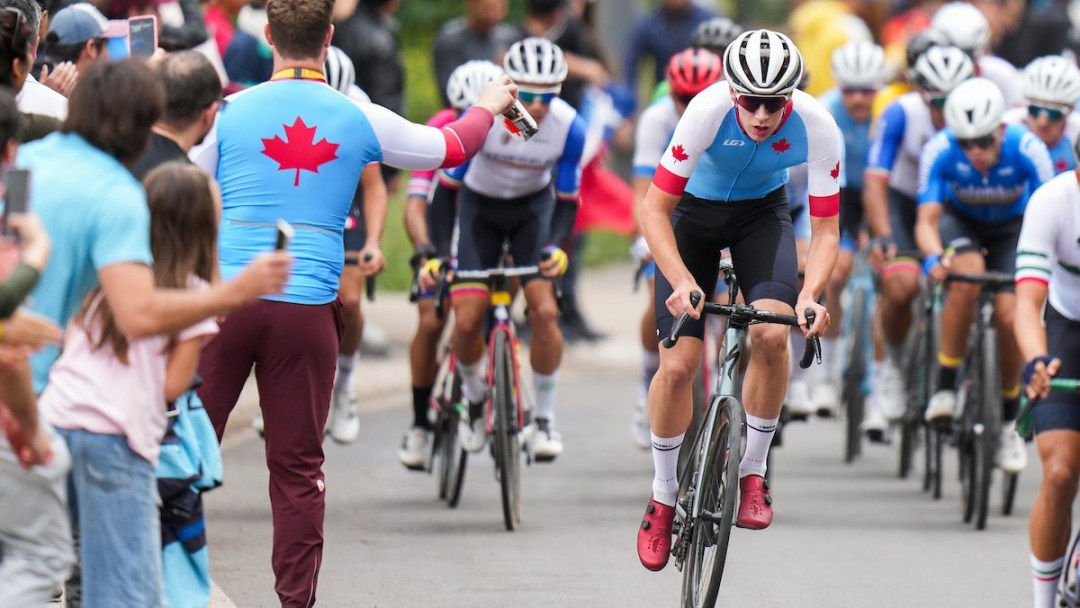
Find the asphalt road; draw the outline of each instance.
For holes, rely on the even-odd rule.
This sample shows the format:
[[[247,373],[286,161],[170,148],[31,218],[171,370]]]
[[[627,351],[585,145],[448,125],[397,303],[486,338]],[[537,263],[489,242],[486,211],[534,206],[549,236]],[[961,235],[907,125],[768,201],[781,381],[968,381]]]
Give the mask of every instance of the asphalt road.
[[[325,554],[318,594],[320,607],[565,606],[677,606],[681,576],[672,566],[658,574],[642,569],[635,554],[635,533],[649,492],[652,472],[649,453],[632,445],[628,431],[630,408],[636,396],[635,367],[626,363],[602,368],[564,367],[558,413],[567,451],[555,464],[534,466],[524,471],[524,527],[510,534],[503,529],[498,491],[488,455],[471,460],[461,505],[452,511],[436,499],[434,478],[406,471],[396,460],[396,448],[409,417],[405,392],[366,401],[360,439],[351,446],[327,445],[327,513]],[[1015,514],[1006,519],[996,510],[985,532],[960,523],[959,486],[949,474],[943,500],[935,502],[921,492],[918,481],[895,478],[895,448],[873,446],[860,462],[848,467],[841,462],[842,425],[836,421],[815,420],[790,426],[773,460],[776,521],[766,531],[735,530],[720,602],[722,606],[789,607],[1030,606],[1026,521],[1040,472],[1035,457],[1022,478]],[[262,443],[251,433],[231,441],[226,452],[226,485],[208,496],[208,516],[214,580],[226,596],[214,606],[276,606],[269,560],[271,525]]]

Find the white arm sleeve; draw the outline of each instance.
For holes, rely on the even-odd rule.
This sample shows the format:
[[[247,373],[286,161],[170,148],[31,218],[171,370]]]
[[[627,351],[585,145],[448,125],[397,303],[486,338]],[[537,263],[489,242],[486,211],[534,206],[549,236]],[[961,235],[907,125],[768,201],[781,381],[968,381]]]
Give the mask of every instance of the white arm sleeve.
[[[413,123],[384,107],[369,103],[356,103],[368,119],[377,137],[382,150],[383,163],[390,166],[410,170],[436,170],[442,165],[446,155],[446,141],[442,129]]]

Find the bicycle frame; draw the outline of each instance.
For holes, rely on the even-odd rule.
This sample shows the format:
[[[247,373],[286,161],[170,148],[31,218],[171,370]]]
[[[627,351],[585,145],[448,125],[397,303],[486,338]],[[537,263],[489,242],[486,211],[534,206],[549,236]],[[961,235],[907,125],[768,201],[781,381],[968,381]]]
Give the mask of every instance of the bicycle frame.
[[[524,412],[521,387],[520,360],[519,362],[520,347],[510,314],[512,296],[509,286],[509,275],[497,272],[489,275],[491,282],[490,306],[489,310],[493,323],[488,336],[487,376],[489,389],[494,388],[496,359],[499,355],[495,349],[497,335],[501,333],[505,335],[511,350],[513,386],[517,412],[516,429],[520,432],[524,425]],[[485,425],[487,434],[493,433],[492,400],[488,399],[485,406]]]

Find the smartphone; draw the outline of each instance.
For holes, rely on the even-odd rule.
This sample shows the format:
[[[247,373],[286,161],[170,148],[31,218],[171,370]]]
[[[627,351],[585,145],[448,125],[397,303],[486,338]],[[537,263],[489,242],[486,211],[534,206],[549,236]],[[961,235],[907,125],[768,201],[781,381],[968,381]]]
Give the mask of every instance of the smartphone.
[[[295,230],[289,223],[284,220],[278,220],[276,226],[277,234],[275,246],[275,250],[281,251],[287,249],[295,234]]]
[[[30,171],[23,169],[11,169],[6,172],[5,179],[4,212],[0,226],[0,231],[5,236],[11,236],[13,232],[9,225],[8,220],[11,214],[26,213],[29,209],[29,189]]]
[[[148,15],[128,18],[130,56],[140,58],[148,58],[152,56],[158,47],[157,32],[157,18],[153,15]]]

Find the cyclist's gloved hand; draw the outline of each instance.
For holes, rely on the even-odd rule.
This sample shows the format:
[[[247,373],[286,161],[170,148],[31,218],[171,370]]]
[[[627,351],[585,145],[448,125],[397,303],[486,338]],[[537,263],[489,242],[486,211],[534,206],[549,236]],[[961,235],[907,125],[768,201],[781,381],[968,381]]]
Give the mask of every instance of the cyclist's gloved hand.
[[[565,251],[554,245],[549,245],[542,250],[541,260],[539,264],[542,275],[549,278],[564,275],[568,267],[568,257]]]
[[[632,244],[630,248],[630,253],[634,259],[643,264],[645,264],[653,261],[650,249],[644,237],[645,236],[639,236]]]
[[[440,274],[445,266],[449,272],[453,270],[453,265],[450,260],[446,260],[436,257],[431,257],[424,262],[418,273],[417,279],[420,287],[425,291],[429,291],[435,288],[438,282],[437,278]]]
[[[414,253],[409,259],[410,268],[415,272],[428,261],[436,257],[437,253],[435,248],[431,243],[426,243],[417,246]]]
[[[1060,372],[1061,360],[1048,354],[1038,356],[1027,362],[1023,369],[1021,378],[1022,384],[1026,386],[1026,393],[1029,399],[1048,397],[1050,389],[1050,380]]]
[[[925,257],[922,264],[923,274],[938,282],[944,281],[948,273],[948,268],[950,259],[949,255],[932,254]]]

